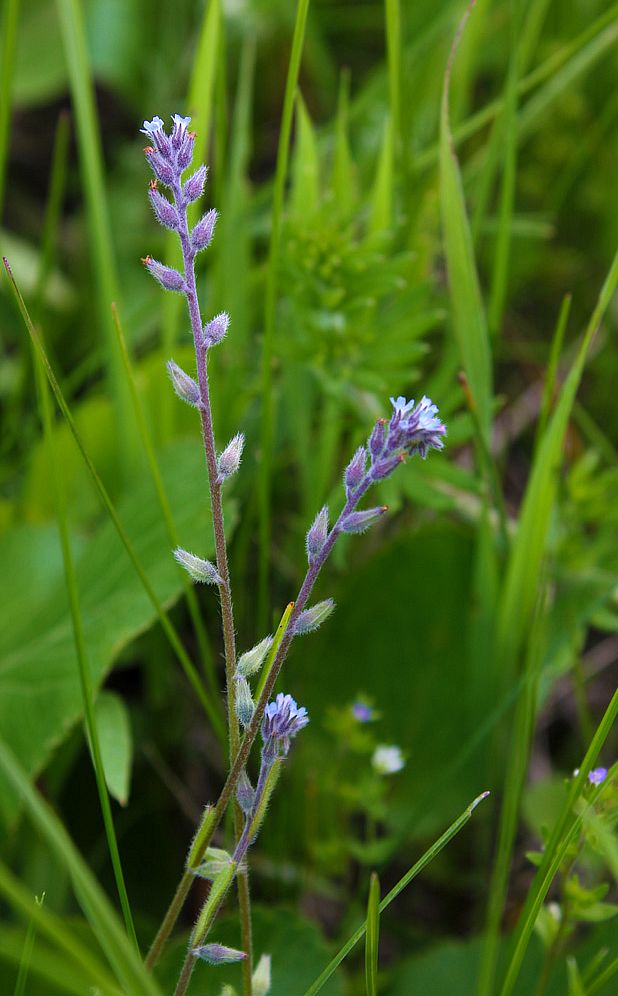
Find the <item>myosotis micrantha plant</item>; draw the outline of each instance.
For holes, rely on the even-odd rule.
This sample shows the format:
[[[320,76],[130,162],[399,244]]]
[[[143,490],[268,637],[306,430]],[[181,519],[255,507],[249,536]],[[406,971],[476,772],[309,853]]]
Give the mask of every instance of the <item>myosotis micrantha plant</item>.
[[[201,423],[209,485],[216,556],[215,564],[179,548],[174,555],[193,580],[216,585],[220,596],[225,662],[230,770],[216,806],[207,806],[188,855],[185,872],[149,953],[147,963],[152,968],[159,957],[196,875],[212,881],[209,893],[191,934],[188,951],[176,988],[176,996],[185,994],[197,959],[216,964],[242,960],[244,993],[252,992],[251,920],[246,855],[258,832],[292,738],[309,722],[307,714],[290,695],[279,693],[274,701],[269,701],[293,637],[314,631],[335,609],[331,598],[308,607],[309,598],[321,569],[340,535],[366,532],[385,512],[386,506],[358,509],[359,503],[374,484],[389,477],[408,454],[426,456],[430,449],[442,449],[446,430],[430,400],[425,397],[417,404],[402,397],[391,398],[393,411],[389,420],[378,419],[365,445],[358,448],[344,473],[345,503],[334,524],[330,525],[327,505],[318,512],[306,536],[308,568],[295,602],[291,603],[275,636],[266,636],[250,650],[237,658],[231,585],[224,531],[222,484],[238,470],[245,437],[238,432],[221,453],[217,454],[208,381],[208,354],[226,335],[230,319],[224,312],[203,324],[196,286],[195,258],[212,240],[217,217],[215,209],[208,210],[192,229],[188,224],[188,206],[202,197],[208,171],[202,164],[183,181],[183,175],[192,163],[195,134],[188,130],[190,118],[174,115],[171,133],[166,133],[159,116],[145,122],[142,130],[150,141],[144,152],[156,178],[150,182],[149,198],[158,222],[179,235],[184,271],[175,270],[147,255],[143,264],[163,287],[186,297],[193,336],[197,373],[197,381],[170,360],[168,370],[174,389],[180,398],[197,409]],[[206,940],[233,880],[237,879],[243,950],[239,951]],[[209,847],[214,833],[230,803],[234,809],[235,844],[231,854]],[[263,740],[258,780],[253,788],[246,771],[248,756],[259,731]],[[264,959],[253,977],[253,991],[268,992]],[[265,676],[259,696],[254,702],[249,679],[265,667]],[[171,192],[171,201],[158,190],[159,182]]]

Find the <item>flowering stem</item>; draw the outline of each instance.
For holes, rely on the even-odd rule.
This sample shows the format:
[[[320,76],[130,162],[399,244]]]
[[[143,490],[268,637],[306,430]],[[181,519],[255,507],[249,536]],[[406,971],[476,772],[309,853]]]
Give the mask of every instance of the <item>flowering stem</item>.
[[[240,776],[247,762],[252,745],[258,733],[264,712],[294,637],[294,624],[305,607],[321,570],[342,530],[341,525],[344,518],[353,510],[372,484],[373,480],[368,472],[354,491],[350,493],[320,552],[308,569],[300,589],[286,629],[261,692],[252,718],[247,728],[213,812],[209,810],[210,832],[204,836],[199,847],[192,856],[194,868],[200,862],[204,855],[235,791]],[[184,872],[174,897],[148,955],[147,965],[152,968],[156,963],[179,914],[194,877],[190,869]],[[196,834],[200,836],[201,825]]]
[[[226,545],[220,480],[218,470],[207,366],[207,348],[204,338],[196,284],[194,260],[195,253],[191,246],[187,216],[187,204],[183,196],[180,181],[172,187],[180,218],[179,236],[182,250],[186,288],[185,292],[191,323],[195,350],[200,400],[199,408],[209,485],[217,567],[222,582],[219,586],[224,644],[229,742],[229,762],[231,767],[237,755],[240,741],[238,720],[236,714],[236,692],[234,678],[236,659],[235,634],[229,570]],[[250,898],[247,872],[238,875],[238,889],[243,949],[248,953],[243,968],[243,991],[246,996],[251,996],[252,955]],[[235,804],[234,811],[235,841],[242,834],[242,817],[239,807]]]

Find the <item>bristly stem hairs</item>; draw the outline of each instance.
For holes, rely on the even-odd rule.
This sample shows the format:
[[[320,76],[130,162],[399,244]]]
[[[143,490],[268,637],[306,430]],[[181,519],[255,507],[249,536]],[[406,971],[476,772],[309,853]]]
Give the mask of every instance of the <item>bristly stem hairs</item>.
[[[288,695],[279,693],[274,701],[269,701],[294,637],[316,630],[335,608],[332,598],[308,606],[316,580],[339,535],[365,532],[384,515],[387,506],[359,509],[358,505],[373,485],[389,477],[407,457],[443,448],[446,429],[438,417],[436,406],[425,396],[417,404],[402,397],[393,398],[390,419],[378,419],[365,445],[358,448],[344,472],[345,505],[330,527],[327,505],[318,512],[306,536],[307,571],[282,633],[266,637],[237,659],[231,587],[224,529],[222,486],[239,468],[245,438],[239,432],[217,456],[207,368],[209,350],[221,342],[229,329],[229,315],[222,313],[203,324],[196,287],[195,258],[212,240],[218,213],[211,209],[190,229],[187,208],[202,196],[208,172],[203,164],[182,180],[193,159],[195,134],[187,129],[191,118],[175,115],[168,135],[159,116],[145,122],[142,130],[150,141],[144,152],[155,177],[150,183],[148,194],[155,216],[163,226],[177,233],[182,251],[182,273],[146,255],[144,265],[164,288],[181,294],[186,298],[193,336],[197,375],[196,380],[170,359],[168,369],[173,388],[181,399],[197,409],[201,424],[209,486],[216,556],[215,564],[179,548],[173,554],[194,580],[216,585],[220,596],[225,661],[230,770],[216,805],[206,807],[188,854],[184,873],[145,962],[152,969],[173,929],[195,876],[210,880],[210,891],[193,930],[174,996],[184,996],[197,960],[216,965],[238,960],[242,963],[244,996],[252,994],[251,919],[246,854],[259,829],[292,739],[308,722],[307,712]],[[205,941],[234,879],[238,882],[242,952]],[[212,838],[229,804],[233,803],[235,843],[232,855],[211,847]],[[254,742],[260,730],[262,737],[261,765],[254,789],[245,769]],[[249,680],[263,667],[267,670],[262,690],[254,702]],[[171,201],[158,190],[159,184],[169,188]]]

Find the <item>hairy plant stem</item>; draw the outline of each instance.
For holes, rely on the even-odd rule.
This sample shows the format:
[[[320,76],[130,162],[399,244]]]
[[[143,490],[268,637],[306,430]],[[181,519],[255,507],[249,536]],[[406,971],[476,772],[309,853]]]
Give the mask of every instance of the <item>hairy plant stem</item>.
[[[218,470],[207,366],[208,350],[205,344],[195,276],[195,252],[191,246],[187,217],[187,208],[180,183],[172,190],[181,219],[180,235],[186,287],[186,295],[194,342],[200,400],[199,409],[210,493],[217,568],[222,581],[219,587],[224,645],[229,743],[229,763],[231,768],[238,752],[240,739],[238,720],[236,714],[236,695],[234,679],[236,660],[235,635],[230,578],[224,527],[221,487]],[[238,874],[238,889],[242,942],[247,957],[243,965],[243,996],[251,996],[252,954],[251,917],[248,872]],[[242,815],[239,805],[234,805],[234,835],[236,844],[242,833]]]
[[[294,636],[294,625],[306,605],[321,570],[342,530],[341,525],[343,518],[352,511],[373,483],[369,471],[358,486],[348,497],[319,554],[308,569],[291,613],[286,631],[282,639],[255,708],[254,714],[246,730],[213,812],[209,812],[208,819],[212,821],[209,831],[193,854],[193,867],[197,866],[203,857],[235,791],[240,776],[247,762],[251,748],[258,734],[263,714],[281,670]],[[147,965],[152,968],[158,959],[178,917],[194,876],[192,869],[186,869],[149,952]],[[200,836],[204,820],[198,829],[196,836]]]

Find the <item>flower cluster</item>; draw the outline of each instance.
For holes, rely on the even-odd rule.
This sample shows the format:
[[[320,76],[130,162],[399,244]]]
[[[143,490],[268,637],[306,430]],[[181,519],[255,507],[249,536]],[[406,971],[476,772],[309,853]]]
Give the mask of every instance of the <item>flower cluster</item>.
[[[378,420],[369,439],[368,446],[371,459],[371,475],[374,482],[388,477],[406,455],[420,454],[424,459],[430,449],[442,449],[444,445],[443,437],[446,433],[446,427],[437,416],[438,408],[425,395],[417,405],[413,400],[407,402],[404,397],[390,398],[394,410],[389,422]]]
[[[265,708],[261,731],[264,744],[263,753],[277,755],[281,753],[285,756],[289,750],[291,739],[310,722],[305,707],[298,707],[296,701],[288,694],[279,693],[274,701],[269,703]]]

